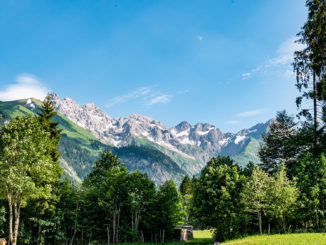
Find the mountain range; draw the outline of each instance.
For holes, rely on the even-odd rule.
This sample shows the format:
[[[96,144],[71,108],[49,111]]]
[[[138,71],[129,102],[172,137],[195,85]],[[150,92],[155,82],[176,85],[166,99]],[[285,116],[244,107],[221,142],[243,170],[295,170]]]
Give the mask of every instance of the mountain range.
[[[192,125],[184,121],[173,127],[167,128],[160,122],[152,118],[136,114],[125,117],[112,118],[95,105],[91,103],[80,106],[70,98],[61,99],[56,93],[51,93],[51,99],[58,114],[54,120],[60,122],[60,126],[63,130],[59,149],[61,154],[61,164],[65,170],[65,174],[78,182],[87,176],[102,151],[108,150],[119,156],[130,171],[136,170],[147,173],[157,185],[169,179],[173,179],[177,184],[181,181],[184,175],[197,175],[210,159],[219,155],[229,156],[241,166],[245,166],[250,160],[257,164],[259,160],[257,154],[262,134],[267,131],[270,121],[258,124],[248,129],[244,129],[236,133],[224,133],[213,125],[205,123],[199,123]],[[35,113],[42,102],[32,98],[15,101],[0,102],[0,115],[2,115],[2,123],[16,116]]]

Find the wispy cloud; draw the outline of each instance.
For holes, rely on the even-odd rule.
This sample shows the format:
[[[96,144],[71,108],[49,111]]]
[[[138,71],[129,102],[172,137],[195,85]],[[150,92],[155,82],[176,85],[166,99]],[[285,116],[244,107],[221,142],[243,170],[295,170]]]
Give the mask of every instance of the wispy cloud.
[[[113,107],[113,106],[128,102],[129,101],[139,98],[145,97],[146,96],[152,92],[152,87],[143,87],[136,90],[126,94],[114,97],[115,98],[110,99],[106,105],[107,108]]]
[[[184,89],[186,90],[182,90],[178,91],[178,94],[186,94],[190,92],[190,90],[188,89]]]
[[[197,35],[197,40],[202,41],[204,39],[203,36],[199,35],[198,37]]]
[[[165,93],[161,91],[158,90],[156,85],[151,85],[153,86],[148,86],[139,88],[126,94],[120,95],[113,98],[108,101],[105,106],[108,108],[110,108],[121,104],[126,103],[137,100],[141,102],[142,105],[147,107],[149,108],[154,105],[157,104],[165,104],[169,103],[174,95],[169,93]],[[176,94],[184,94],[189,92],[189,90],[183,90],[176,92]]]
[[[246,72],[248,73],[243,73],[242,76],[242,80],[245,80],[250,78],[251,76],[251,72]]]
[[[255,116],[263,113],[264,111],[265,110],[258,109],[256,110],[247,111],[237,114],[236,117],[246,117]]]
[[[0,100],[2,101],[19,100],[17,99],[29,98],[33,97],[38,99],[43,100],[47,94],[49,90],[42,84],[36,76],[30,74],[24,73],[26,74],[21,74],[16,77],[15,82],[14,84],[11,84],[6,87],[3,91],[0,91]]]
[[[235,125],[235,124],[239,124],[241,122],[237,120],[230,120],[232,121],[227,121],[226,124]]]
[[[276,53],[275,57],[273,57],[267,60],[261,65],[256,67],[248,72],[243,73],[241,76],[242,76],[242,80],[245,80],[251,78],[254,74],[259,72],[264,73],[270,69],[278,67],[289,66],[293,60],[294,55],[293,57],[295,51],[302,50],[304,47],[304,45],[296,43],[296,37],[292,37],[282,43],[276,51]]]
[[[149,106],[156,104],[165,104],[169,103],[171,98],[172,98],[172,95],[168,94],[166,94],[162,95],[156,96],[150,99],[147,104]]]

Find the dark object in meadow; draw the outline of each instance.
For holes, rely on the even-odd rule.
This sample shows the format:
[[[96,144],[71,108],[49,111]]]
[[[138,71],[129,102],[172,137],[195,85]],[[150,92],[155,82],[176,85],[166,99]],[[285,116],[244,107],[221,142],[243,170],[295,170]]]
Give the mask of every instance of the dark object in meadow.
[[[7,242],[5,238],[0,238],[0,245],[6,245],[7,243]]]
[[[175,229],[175,237],[176,239],[180,239],[182,241],[193,239],[193,226],[177,226]]]

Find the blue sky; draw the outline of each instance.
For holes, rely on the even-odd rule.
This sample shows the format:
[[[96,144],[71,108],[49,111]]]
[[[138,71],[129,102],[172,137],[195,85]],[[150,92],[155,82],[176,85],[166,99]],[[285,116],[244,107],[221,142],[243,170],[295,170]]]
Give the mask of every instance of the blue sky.
[[[177,0],[150,0],[46,1],[30,1],[0,0],[0,100],[9,100],[27,97],[42,97],[46,91],[54,91],[61,97],[70,97],[80,104],[93,102],[112,117],[126,116],[133,113],[142,114],[157,119],[168,127],[173,126],[182,121],[187,121],[191,123],[205,122],[215,125],[223,131],[235,131],[272,118],[278,110],[286,109],[293,114],[296,114],[295,98],[297,94],[291,64],[294,50],[301,48],[293,42],[306,18],[305,1],[301,0]]]

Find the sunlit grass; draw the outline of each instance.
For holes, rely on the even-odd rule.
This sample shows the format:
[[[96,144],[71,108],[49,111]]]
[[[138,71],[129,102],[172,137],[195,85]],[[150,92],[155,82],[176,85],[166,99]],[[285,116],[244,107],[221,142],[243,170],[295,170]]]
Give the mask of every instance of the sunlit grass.
[[[246,245],[260,245],[262,244],[275,245],[325,245],[326,243],[326,233],[301,233],[299,234],[294,234],[272,235],[263,235],[251,236],[241,239],[234,240],[223,243],[221,244],[224,245],[239,245],[237,244]]]

